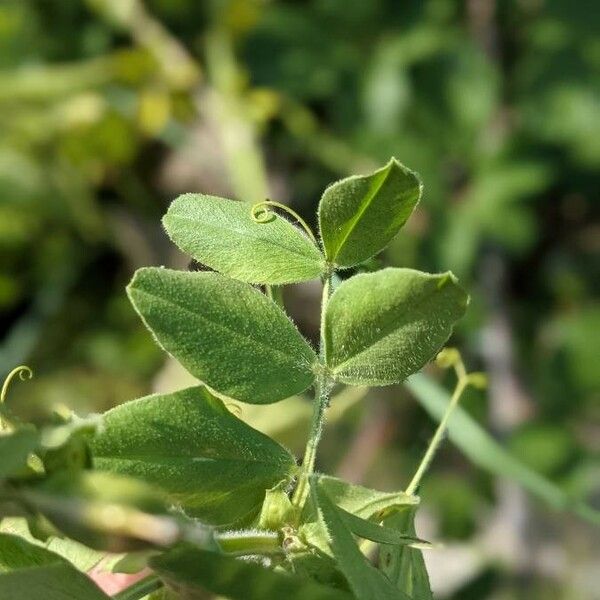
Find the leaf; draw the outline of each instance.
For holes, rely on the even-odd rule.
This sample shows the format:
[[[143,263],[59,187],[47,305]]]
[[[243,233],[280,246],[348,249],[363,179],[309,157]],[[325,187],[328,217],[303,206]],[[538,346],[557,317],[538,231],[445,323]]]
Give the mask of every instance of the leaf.
[[[271,403],[303,391],[310,386],[314,378],[312,368],[317,359],[313,351],[281,309],[257,290],[246,284],[232,280],[215,273],[188,273],[159,268],[145,268],[137,271],[128,288],[128,294],[134,306],[161,346],[178,360],[192,374],[219,394],[253,404]]]
[[[191,594],[185,598],[205,598],[205,591],[224,596],[233,600],[263,600],[267,599],[306,600],[352,600],[349,594],[295,576],[273,571],[248,561],[243,561],[209,552],[181,547],[151,560],[151,567],[162,577],[177,587],[181,587]]]
[[[383,250],[409,218],[421,196],[422,186],[417,175],[393,158],[387,165],[366,176],[352,176],[334,183],[325,190],[319,205],[319,225],[326,256],[329,261],[341,267],[350,267],[364,261]]]
[[[448,423],[448,435],[452,442],[475,464],[493,474],[515,480],[552,507],[559,510],[570,510],[585,519],[600,526],[600,511],[580,502],[574,502],[561,488],[520,462],[499,444],[461,407],[456,406]],[[451,397],[442,387],[424,375],[420,374],[410,378],[405,384],[418,401],[433,418],[440,421],[445,411]]]
[[[287,451],[270,438],[255,430],[233,415],[220,400],[214,397],[204,387],[192,387],[170,394],[150,396],[126,403],[107,412],[104,416],[104,431],[94,440],[92,448],[96,468],[139,477],[164,489],[173,501],[180,504],[187,513],[213,524],[231,524],[243,521],[258,513],[265,496],[265,492],[283,480],[288,480],[295,469],[294,459]]]
[[[382,518],[387,515],[407,507],[419,504],[419,498],[415,496],[410,496],[403,492],[384,492],[349,483],[336,477],[321,475],[319,479],[319,486],[326,491],[328,496],[338,507],[363,519]],[[310,503],[306,503],[305,511],[310,511]],[[304,514],[304,520],[310,520],[310,514]]]
[[[250,204],[199,194],[185,194],[174,200],[162,221],[171,239],[182,250],[199,262],[234,279],[256,284],[286,284],[318,278],[324,271],[324,258],[315,244],[303,233],[288,221],[273,213],[268,221],[259,223],[252,218]]]
[[[266,491],[265,499],[262,506],[258,521],[258,528],[267,530],[278,531],[286,524],[293,522],[295,510],[285,489],[287,482],[284,480],[272,488]]]
[[[416,600],[433,600],[429,579],[424,561],[420,550],[406,546],[394,546],[384,545],[380,550],[380,568],[395,585],[400,590]],[[416,508],[394,515],[385,521],[388,528],[396,529],[402,535],[415,536],[414,519]]]
[[[430,545],[425,541],[413,536],[407,535],[389,527],[385,527],[371,521],[366,520],[357,516],[338,507],[338,511],[344,522],[351,532],[359,537],[383,544],[399,546],[407,545],[412,546],[416,545],[423,546]]]
[[[464,313],[469,299],[451,273],[429,274],[409,269],[387,268],[375,273],[360,274],[342,283],[333,294],[328,304],[325,320],[325,350],[326,362],[336,380],[355,385],[384,385],[401,382],[432,359],[451,334],[453,325]]]
[[[13,431],[0,433],[0,480],[14,475],[26,467],[29,455],[35,450],[38,444],[39,438],[37,431],[32,427],[24,427]]]
[[[400,600],[408,596],[401,595],[384,575],[372,566],[361,552],[350,530],[347,526],[335,505],[319,482],[317,477],[312,477],[311,482],[311,492],[313,499],[319,510],[319,517],[322,524],[328,532],[329,540],[340,569],[348,581],[351,588],[358,600]]]
[[[20,537],[6,534],[0,534],[0,598],[8,600],[23,598],[29,600],[109,600],[107,596],[85,575],[59,556],[41,547],[31,544]]]

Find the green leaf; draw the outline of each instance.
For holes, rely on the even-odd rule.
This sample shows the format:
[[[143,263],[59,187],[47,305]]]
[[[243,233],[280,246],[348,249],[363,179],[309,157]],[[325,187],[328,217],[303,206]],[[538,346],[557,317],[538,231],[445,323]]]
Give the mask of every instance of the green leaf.
[[[330,544],[340,569],[348,581],[351,588],[358,600],[400,600],[408,597],[399,593],[382,572],[375,569],[361,552],[351,532],[337,508],[319,482],[317,477],[311,477],[311,492],[313,500],[318,507],[321,524],[327,530]]]
[[[416,174],[405,167],[394,158],[387,165],[366,176],[352,176],[337,182],[328,187],[322,196],[319,207],[319,225],[327,260],[341,267],[349,267],[362,262],[384,249],[409,218],[421,196],[422,186]]]
[[[319,479],[319,486],[326,491],[328,496],[338,507],[363,519],[382,518],[387,515],[419,503],[419,497],[411,496],[403,492],[384,492],[349,483],[333,476],[321,475]],[[304,521],[311,520],[311,503],[307,503],[305,507]]]
[[[324,258],[315,244],[303,233],[288,221],[273,213],[268,221],[259,223],[252,218],[250,204],[199,194],[185,194],[176,199],[171,205],[163,221],[166,230],[173,242],[199,262],[234,279],[256,284],[285,284],[319,278],[324,270]]]
[[[338,507],[338,511],[344,522],[351,532],[359,537],[383,544],[399,546],[407,545],[411,546],[415,545],[424,546],[430,545],[427,542],[416,537],[404,534],[398,531],[361,518]]]
[[[6,534],[0,534],[0,598],[8,600],[16,599],[39,600],[110,600],[107,596],[85,575],[59,556],[41,547],[31,544],[20,537]]]
[[[32,427],[25,427],[9,432],[0,432],[0,479],[13,476],[26,467],[28,457],[36,448],[38,444],[39,438],[37,431]]]
[[[192,374],[219,394],[253,404],[271,403],[303,391],[310,386],[314,378],[312,368],[317,359],[313,351],[281,309],[263,294],[250,286],[215,273],[188,273],[159,268],[145,268],[137,271],[128,288],[128,294],[134,306],[161,346],[178,360]]]
[[[561,488],[523,464],[501,446],[461,407],[456,406],[448,423],[448,435],[452,442],[475,464],[493,474],[515,480],[532,493],[554,508],[561,510],[570,510],[585,519],[600,526],[600,511],[580,502],[574,502]],[[418,401],[433,418],[440,421],[451,398],[445,389],[424,375],[420,374],[410,378],[405,384]]]
[[[287,493],[286,494],[287,481],[284,480],[272,488],[266,491],[265,499],[262,506],[258,521],[258,528],[276,531],[280,530],[285,524],[293,522],[294,512],[295,510]]]
[[[380,568],[395,585],[400,590],[416,600],[433,600],[429,579],[421,550],[407,546],[396,546],[384,545],[380,550]],[[402,535],[415,536],[414,519],[416,508],[392,516],[385,521],[386,526],[397,531]]]
[[[290,575],[266,569],[252,562],[239,560],[214,553],[182,547],[152,559],[151,566],[159,575],[177,587],[182,587],[188,594],[185,598],[205,598],[206,591],[235,600],[261,600],[270,599],[303,600],[351,600],[351,596],[347,593]]]
[[[432,359],[451,334],[453,325],[464,313],[469,299],[451,273],[429,274],[409,269],[387,268],[375,273],[360,274],[342,283],[333,294],[328,304],[325,320],[325,354],[327,363],[337,381],[357,385],[386,385],[400,382],[421,368]]]
[[[226,525],[246,520],[259,511],[267,490],[284,480],[288,480],[295,469],[294,458],[276,442],[247,425],[228,411],[222,401],[214,397],[204,387],[192,387],[171,394],[150,396],[126,403],[107,412],[104,417],[104,429],[94,441],[92,449],[96,468],[139,477],[166,490],[172,501],[180,504],[187,513],[213,524]]]

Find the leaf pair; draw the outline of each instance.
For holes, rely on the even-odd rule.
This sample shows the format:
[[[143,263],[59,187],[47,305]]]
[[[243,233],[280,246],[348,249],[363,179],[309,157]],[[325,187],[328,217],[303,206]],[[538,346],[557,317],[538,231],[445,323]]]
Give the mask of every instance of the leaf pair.
[[[173,202],[163,220],[167,233],[180,248],[199,262],[232,278],[250,283],[276,285],[298,282],[318,278],[327,270],[326,263],[342,268],[359,264],[382,250],[398,232],[411,214],[421,196],[421,185],[416,175],[393,158],[386,166],[366,176],[354,176],[336,182],[325,190],[319,206],[319,223],[325,257],[312,240],[286,220],[273,213],[266,218],[263,212],[258,219],[247,204],[200,194],[185,194]]]
[[[303,391],[313,383],[317,356],[281,309],[257,290],[245,284],[214,273],[186,273],[156,268],[138,270],[127,290],[132,302],[162,347],[176,358],[195,376],[220,395],[253,404],[274,402]],[[342,283],[329,300],[325,317],[325,362],[335,380],[356,385],[382,385],[401,382],[431,359],[450,335],[453,325],[464,313],[469,299],[450,273],[431,275],[408,269],[385,269],[377,273],[360,275]]]

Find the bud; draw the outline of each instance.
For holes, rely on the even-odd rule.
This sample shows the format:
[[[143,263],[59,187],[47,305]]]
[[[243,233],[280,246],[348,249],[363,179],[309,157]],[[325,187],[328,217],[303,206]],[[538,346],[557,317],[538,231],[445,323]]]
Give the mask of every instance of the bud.
[[[455,348],[450,347],[446,347],[441,350],[436,357],[435,361],[438,366],[442,368],[449,368],[457,364],[460,360],[460,355],[459,351]]]

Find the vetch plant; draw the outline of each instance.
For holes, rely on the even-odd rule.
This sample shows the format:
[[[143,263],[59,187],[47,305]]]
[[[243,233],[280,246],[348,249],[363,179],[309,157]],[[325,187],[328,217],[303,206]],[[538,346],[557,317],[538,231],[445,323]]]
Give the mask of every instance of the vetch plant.
[[[199,380],[198,385],[169,394],[156,394],[125,403],[98,417],[83,419],[64,413],[56,415],[56,423],[41,430],[20,423],[3,409],[0,464],[2,527],[0,544],[0,598],[108,598],[82,573],[108,556],[112,571],[135,571],[149,565],[152,573],[114,598],[202,598],[206,592],[243,600],[271,598],[338,599],[432,599],[421,551],[429,546],[414,531],[419,485],[443,437],[450,413],[468,385],[483,386],[483,375],[467,373],[456,349],[441,349],[468,306],[468,296],[451,273],[429,274],[403,267],[356,274],[351,270],[382,251],[408,220],[423,192],[418,176],[394,159],[367,176],[348,177],[326,188],[319,206],[319,241],[301,217],[274,201],[252,205],[200,194],[186,194],[173,201],[162,223],[175,245],[212,271],[182,272],[156,266],[138,269],[127,289],[130,300],[158,344]],[[401,383],[437,356],[439,366],[455,368],[457,388],[417,471],[405,490],[391,493],[368,489],[314,471],[325,415],[337,385],[378,386]],[[229,409],[229,403],[269,404],[311,390],[314,414],[301,463],[280,444],[249,426]],[[286,314],[280,286],[313,279],[323,281],[319,349],[313,348]],[[2,402],[8,390],[9,376],[2,391]]]

